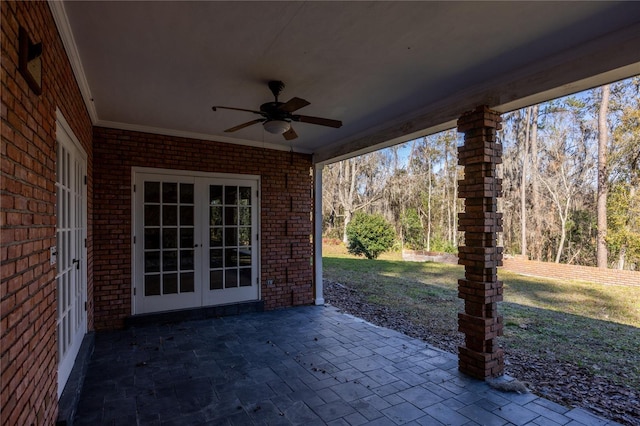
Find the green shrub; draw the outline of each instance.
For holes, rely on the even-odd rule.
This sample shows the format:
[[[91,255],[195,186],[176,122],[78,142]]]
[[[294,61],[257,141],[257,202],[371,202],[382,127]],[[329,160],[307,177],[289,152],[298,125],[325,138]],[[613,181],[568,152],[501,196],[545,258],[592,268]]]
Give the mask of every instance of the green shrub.
[[[388,250],[393,246],[395,238],[395,233],[393,227],[380,215],[372,215],[361,213],[357,213],[348,225],[346,230],[348,241],[347,248],[350,253],[356,255],[363,255],[369,259],[375,259],[383,252]]]

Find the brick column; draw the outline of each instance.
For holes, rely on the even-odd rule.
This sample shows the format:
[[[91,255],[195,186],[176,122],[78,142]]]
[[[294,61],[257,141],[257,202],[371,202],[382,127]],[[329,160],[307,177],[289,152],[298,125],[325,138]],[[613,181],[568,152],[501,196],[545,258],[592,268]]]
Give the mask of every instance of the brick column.
[[[496,131],[501,128],[501,119],[498,113],[482,106],[461,116],[457,123],[458,131],[465,134],[464,145],[458,147],[458,164],[464,166],[464,179],[459,182],[459,197],[464,198],[465,212],[459,214],[459,230],[464,232],[464,246],[459,247],[459,264],[465,265],[465,279],[460,279],[458,283],[459,297],[465,300],[464,313],[459,313],[458,330],[465,334],[465,344],[459,348],[459,371],[480,379],[503,375],[504,363],[503,350],[498,347],[496,338],[502,334],[503,322],[497,311],[497,302],[502,301],[502,282],[497,279],[497,267],[502,264],[502,247],[497,247],[497,233],[502,231],[502,214],[497,212],[497,199],[501,194],[502,189],[501,180],[496,177],[496,165],[502,162],[502,145],[496,142]]]

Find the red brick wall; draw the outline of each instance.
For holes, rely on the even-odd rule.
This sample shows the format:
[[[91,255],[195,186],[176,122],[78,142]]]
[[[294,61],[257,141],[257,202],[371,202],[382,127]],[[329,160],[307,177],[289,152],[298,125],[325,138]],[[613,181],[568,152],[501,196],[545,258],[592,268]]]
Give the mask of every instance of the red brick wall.
[[[310,214],[312,181],[310,175],[311,157],[307,155],[207,141],[95,127],[94,132],[94,197],[95,215],[94,253],[95,323],[97,329],[121,327],[125,317],[131,315],[132,262],[131,243],[132,232],[131,189],[132,166],[221,173],[261,175],[261,256],[262,298],[267,309],[302,304],[309,304],[313,302],[310,236],[313,232]],[[266,286],[266,279],[274,279],[274,286]]]
[[[532,261],[524,259],[514,258],[509,258],[503,260],[503,268],[513,272],[540,277],[566,279],[582,280],[604,284],[615,285],[633,285],[640,286],[640,272],[636,271],[619,270],[611,269],[601,269],[594,267],[560,264],[545,262]]]
[[[49,266],[49,248],[55,245],[55,205],[56,107],[61,110],[88,154],[88,171],[90,177],[92,164],[91,141],[91,124],[48,6],[46,2],[21,2],[1,1],[0,5],[2,38],[1,111],[2,142],[0,146],[1,168],[0,191],[0,260],[1,264],[0,349],[0,425],[53,424],[57,415],[57,383],[56,298],[55,267]],[[20,25],[26,29],[32,41],[43,43],[42,69],[43,73],[42,94],[38,96],[33,93],[18,70],[18,33]],[[88,241],[88,273],[91,278],[91,222],[89,218]],[[89,198],[88,213],[90,219],[92,206]],[[91,282],[89,278],[89,298],[91,294]],[[92,317],[89,310],[90,329]],[[87,191],[91,197],[91,185]]]

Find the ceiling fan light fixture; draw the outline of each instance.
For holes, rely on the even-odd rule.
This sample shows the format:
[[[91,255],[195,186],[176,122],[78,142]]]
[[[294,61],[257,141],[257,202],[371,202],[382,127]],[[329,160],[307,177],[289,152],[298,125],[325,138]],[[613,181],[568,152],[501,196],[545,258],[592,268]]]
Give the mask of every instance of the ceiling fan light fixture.
[[[291,126],[290,122],[283,120],[268,120],[263,123],[264,129],[268,132],[274,134],[282,134],[288,131]]]

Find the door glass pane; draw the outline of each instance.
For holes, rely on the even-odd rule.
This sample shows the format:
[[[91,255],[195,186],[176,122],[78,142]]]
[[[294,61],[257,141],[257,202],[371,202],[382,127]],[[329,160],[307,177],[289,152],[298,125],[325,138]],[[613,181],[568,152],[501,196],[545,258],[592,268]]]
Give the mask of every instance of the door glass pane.
[[[160,272],[160,251],[152,251],[150,252],[145,252],[145,272]]]
[[[177,206],[173,205],[163,205],[163,211],[162,222],[163,226],[177,226]]]
[[[145,205],[144,212],[144,220],[145,226],[160,226],[160,205]]]
[[[213,228],[211,229],[210,230],[210,243],[211,247],[221,247],[222,245],[222,228]]]
[[[228,226],[231,225],[237,225],[238,215],[238,208],[236,207],[225,207],[225,213],[224,224]]]
[[[144,230],[144,249],[160,249],[160,229],[156,228],[148,228]]]
[[[249,207],[241,207],[240,210],[239,221],[239,225],[248,226],[252,225],[251,224],[251,208]]]
[[[221,226],[222,224],[222,207],[210,207],[210,225],[215,226]]]
[[[183,226],[193,226],[194,224],[194,210],[193,206],[180,206],[180,225]]]
[[[194,251],[192,250],[181,250],[180,253],[180,269],[181,271],[188,270],[193,270],[194,268]]]
[[[194,232],[193,228],[181,228],[180,231],[180,247],[183,248],[189,248],[194,247]]]
[[[239,190],[240,194],[239,198],[240,198],[239,204],[242,205],[251,205],[251,188],[249,187],[240,187]]]
[[[162,247],[163,249],[172,248],[177,248],[177,236],[178,232],[177,228],[165,228],[163,231],[162,243],[163,241]]]
[[[181,273],[180,276],[180,291],[181,293],[185,293],[194,292],[194,274],[193,272],[189,272],[187,273]]]
[[[220,185],[211,185],[210,188],[210,195],[209,202],[210,200],[210,205],[221,205],[222,203],[222,186]]]
[[[222,268],[223,264],[222,257],[222,250],[220,249],[211,249],[210,252],[210,268]]]
[[[163,254],[163,266],[162,270],[165,271],[176,271],[177,269],[177,251],[164,251]]]
[[[240,287],[250,287],[252,284],[251,275],[251,268],[241,268],[240,271],[240,281],[239,283]]]
[[[171,274],[163,274],[163,286],[162,290],[163,294],[174,294],[178,292],[177,281],[177,276],[176,272]]]
[[[225,230],[225,246],[237,246],[238,244],[237,232],[237,228],[233,227],[226,227]]]
[[[238,195],[238,191],[236,186],[225,186],[224,189],[225,200],[225,204],[230,205],[237,205]]]
[[[251,244],[251,228],[244,227],[239,229],[239,237],[238,241],[239,245],[243,246],[247,246]]]
[[[169,182],[163,182],[162,187],[162,203],[177,203],[178,198],[177,189],[177,183]]]
[[[237,249],[225,249],[225,253],[224,266],[228,268],[229,267],[236,267],[238,263]]]
[[[144,203],[160,203],[160,182],[144,182]]]
[[[146,275],[145,278],[145,290],[144,294],[147,296],[160,295],[160,275]]]
[[[249,248],[243,248],[239,250],[240,255],[239,260],[239,265],[242,266],[251,266],[251,259],[252,261],[251,253],[251,249]]]
[[[221,270],[210,271],[210,290],[216,290],[223,289],[223,271]]]
[[[237,277],[238,273],[238,269],[232,268],[234,269],[226,269],[225,272],[225,288],[233,288],[238,287],[238,279]]]
[[[193,204],[194,202],[194,184],[182,183],[180,185],[180,203],[183,204]]]

